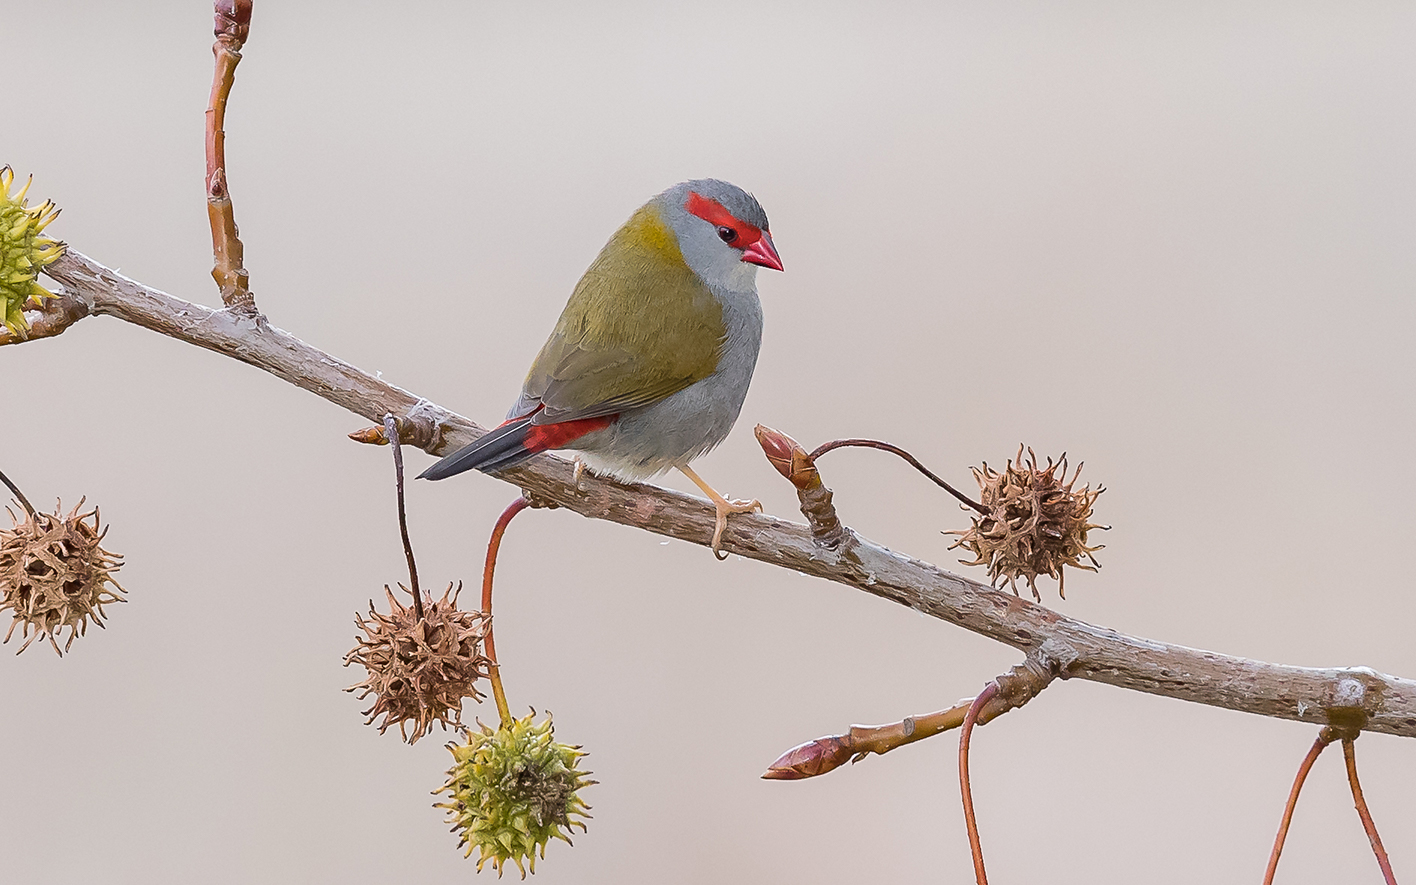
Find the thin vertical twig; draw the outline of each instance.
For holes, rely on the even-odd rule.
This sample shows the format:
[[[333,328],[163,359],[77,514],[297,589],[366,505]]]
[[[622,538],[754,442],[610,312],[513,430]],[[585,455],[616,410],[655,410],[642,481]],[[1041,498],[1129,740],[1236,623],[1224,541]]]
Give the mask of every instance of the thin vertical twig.
[[[213,47],[215,62],[212,89],[206,116],[206,192],[214,255],[212,275],[218,285],[224,305],[254,311],[255,305],[249,287],[249,275],[243,264],[243,248],[234,216],[234,208],[227,183],[224,121],[227,102],[234,82],[235,70],[241,59],[241,49],[249,34],[252,0],[214,0],[216,42]]]
[[[495,525],[489,541],[484,571],[482,593],[482,611],[486,617],[486,631],[483,643],[486,654],[491,663],[490,674],[494,697],[502,726],[508,725],[512,720],[500,675],[499,663],[496,655],[493,631],[492,604],[493,578],[497,557],[502,539],[512,519],[531,504],[525,496],[519,496],[502,513]]]
[[[18,487],[2,472],[0,472],[0,481],[11,491],[32,520],[36,518],[36,512],[28,500]]]
[[[1290,792],[1275,840],[1262,885],[1272,885],[1276,871],[1302,787],[1313,765],[1321,753],[1338,736],[1331,727],[1324,727],[1301,763]]]
[[[984,705],[998,693],[999,686],[996,681],[988,684],[973,701],[968,710],[961,728],[958,756],[960,783],[965,821],[974,867],[977,885],[987,885],[987,879],[972,797],[969,773],[969,749],[972,730]]]
[[[421,622],[424,618],[424,611],[414,555],[412,549],[407,524],[405,504],[405,482],[397,420],[390,412],[384,415],[384,429],[393,452],[396,477],[397,514],[402,542],[408,566],[416,618]]]
[[[1357,772],[1355,756],[1355,747],[1353,738],[1343,738],[1343,750],[1348,778],[1356,809],[1387,885],[1396,885],[1396,881],[1390,860],[1382,843],[1364,798]]]

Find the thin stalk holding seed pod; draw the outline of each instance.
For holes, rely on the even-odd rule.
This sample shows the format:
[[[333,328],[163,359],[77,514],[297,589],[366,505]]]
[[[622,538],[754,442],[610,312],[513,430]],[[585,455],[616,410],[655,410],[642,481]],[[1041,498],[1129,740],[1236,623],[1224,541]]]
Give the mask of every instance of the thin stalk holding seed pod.
[[[0,481],[8,488],[30,517],[32,519],[36,518],[36,512],[28,500],[18,487],[0,470]]]
[[[945,490],[962,503],[980,513],[987,515],[990,511],[985,506],[957,490],[927,468],[916,458],[904,449],[883,441],[861,438],[833,440],[823,444],[810,453],[809,459],[813,462],[822,455],[834,449],[844,447],[868,447],[890,452],[902,458],[937,485]]]
[[[502,513],[495,525],[489,541],[484,569],[482,599],[482,611],[488,620],[483,646],[487,657],[490,661],[490,679],[501,725],[508,728],[515,721],[510,713],[502,682],[494,644],[492,610],[493,577],[500,544],[508,526],[514,517],[532,503],[525,496],[519,496]]]
[[[1379,836],[1363,795],[1356,768],[1354,739],[1350,736],[1343,736],[1343,752],[1350,786],[1356,809],[1387,885],[1396,885],[1396,881],[1390,860]]]
[[[1273,881],[1286,838],[1301,790],[1312,767],[1323,750],[1337,737],[1337,732],[1329,725],[1321,730],[1318,737],[1301,762],[1287,801],[1263,881],[1263,885],[1270,885]]]
[[[457,604],[462,582],[451,583],[440,599],[423,598],[406,518],[405,485],[398,422],[391,413],[385,413],[383,431],[393,448],[399,530],[409,572],[411,589],[397,585],[412,596],[411,606],[402,605],[387,585],[388,614],[380,613],[370,599],[368,618],[356,613],[355,623],[364,634],[356,638],[357,645],[345,655],[345,667],[355,663],[365,668],[367,677],[345,691],[357,692],[360,699],[374,694],[374,705],[364,712],[370,725],[381,717],[380,734],[396,722],[405,741],[415,743],[429,732],[436,721],[448,727],[461,724],[461,702],[469,697],[478,702],[483,698],[476,686],[478,679],[489,678],[490,664],[482,646],[488,619],[479,611],[461,611]]]
[[[386,413],[383,420],[386,434],[393,453],[393,459],[395,464],[397,508],[399,527],[410,575],[410,583],[416,616],[419,621],[425,619],[415,560],[408,531],[405,506],[405,483],[397,419],[390,413]]]
[[[988,885],[971,792],[969,773],[969,748],[972,731],[982,709],[999,691],[999,684],[994,680],[988,684],[971,703],[961,728],[960,740],[958,753],[960,784],[964,816],[975,872],[977,885]]]

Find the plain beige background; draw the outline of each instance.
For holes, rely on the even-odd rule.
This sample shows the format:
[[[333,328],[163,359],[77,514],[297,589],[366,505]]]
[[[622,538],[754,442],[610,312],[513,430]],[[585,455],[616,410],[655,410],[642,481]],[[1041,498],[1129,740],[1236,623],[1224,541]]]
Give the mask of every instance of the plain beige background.
[[[1062,612],[1132,633],[1295,665],[1359,665],[1416,678],[1411,577],[1416,296],[1416,9],[1408,3],[549,4],[259,2],[229,117],[230,177],[257,299],[275,325],[483,423],[499,419],[579,274],[614,228],[647,197],[684,177],[722,176],[754,191],[766,207],[788,272],[760,276],[767,321],[763,355],[738,429],[700,471],[730,494],[761,496],[770,513],[793,515],[795,497],[757,451],[749,428],[764,421],[813,444],[837,435],[877,435],[907,446],[941,473],[967,484],[969,463],[1003,461],[1020,442],[1085,459],[1109,532],[1100,575],[1073,575]],[[412,748],[363,726],[342,658],[365,600],[402,576],[388,453],[343,439],[365,422],[258,371],[109,319],[90,319],[58,339],[0,351],[4,383],[0,463],[37,502],[85,496],[102,506],[132,599],[61,661],[45,648],[0,657],[0,879],[36,883],[288,883],[461,882],[474,877],[429,797],[450,761],[439,732]],[[764,783],[757,776],[778,753],[813,736],[944,707],[1018,660],[1013,651],[852,590],[558,511],[525,515],[509,535],[499,576],[499,636],[512,704],[554,710],[561,736],[592,751],[594,822],[573,848],[551,846],[539,883],[971,881],[950,737],[937,739],[805,784]],[[984,846],[995,882],[1259,882],[1286,791],[1314,728],[1070,682],[977,734],[975,779]],[[51,231],[102,262],[188,299],[215,302],[202,193],[202,117],[210,81],[210,6],[202,1],[119,4],[0,1],[0,156],[65,208]],[[940,532],[966,524],[958,507],[899,463],[875,452],[837,452],[822,464],[845,520],[878,542],[959,569]],[[514,489],[479,475],[411,489],[411,528],[426,582],[476,581],[488,529]],[[1279,873],[1281,883],[1379,882],[1333,752],[1316,766]],[[1358,744],[1368,796],[1398,871],[1416,876],[1416,742],[1370,735]]]

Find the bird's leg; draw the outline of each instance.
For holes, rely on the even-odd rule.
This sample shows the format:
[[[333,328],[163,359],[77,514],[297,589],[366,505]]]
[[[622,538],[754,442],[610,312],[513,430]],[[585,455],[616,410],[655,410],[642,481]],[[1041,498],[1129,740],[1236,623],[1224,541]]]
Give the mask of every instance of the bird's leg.
[[[573,476],[572,478],[574,487],[577,492],[582,492],[583,490],[581,483],[582,476],[587,466],[581,456],[577,454],[573,458]]]
[[[678,469],[703,491],[714,505],[716,510],[716,522],[711,547],[716,557],[721,560],[726,558],[727,554],[723,553],[720,548],[722,534],[725,528],[728,515],[734,513],[761,512],[763,508],[759,501],[729,500],[716,491],[703,480],[687,465],[677,465]]]

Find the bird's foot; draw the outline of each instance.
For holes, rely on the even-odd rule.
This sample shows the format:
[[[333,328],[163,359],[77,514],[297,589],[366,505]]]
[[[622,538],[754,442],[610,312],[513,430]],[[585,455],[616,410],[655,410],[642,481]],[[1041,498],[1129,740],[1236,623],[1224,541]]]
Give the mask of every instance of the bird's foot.
[[[730,514],[739,513],[762,512],[763,507],[759,500],[737,500],[727,499],[720,496],[713,500],[716,511],[715,529],[711,544],[711,548],[716,558],[720,560],[725,560],[728,554],[720,549],[722,535],[726,527],[727,519]]]
[[[587,466],[584,460],[577,454],[573,459],[573,486],[578,493],[583,491],[581,483],[582,477]]]
[[[716,511],[715,528],[711,543],[711,548],[716,558],[721,561],[727,558],[727,554],[721,550],[722,535],[725,530],[728,516],[734,513],[762,512],[761,502],[754,500],[745,501],[727,499],[706,483],[688,465],[678,465],[678,469],[699,487],[714,505]]]

